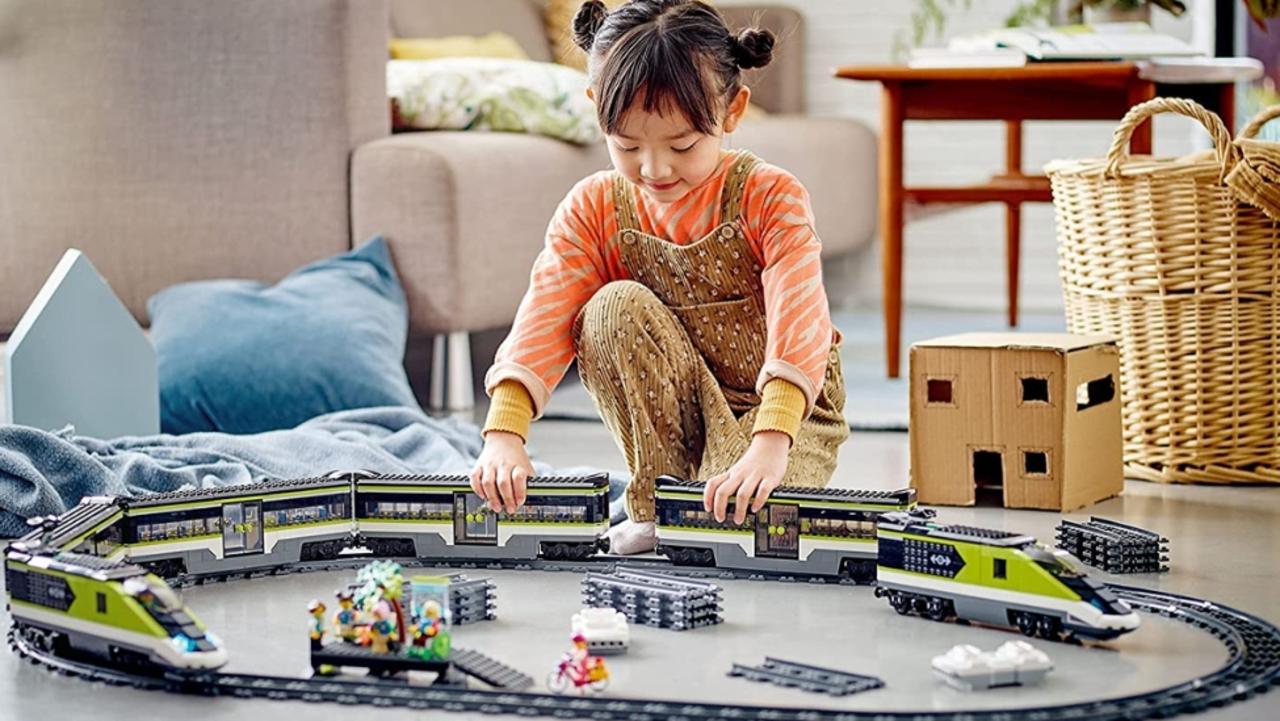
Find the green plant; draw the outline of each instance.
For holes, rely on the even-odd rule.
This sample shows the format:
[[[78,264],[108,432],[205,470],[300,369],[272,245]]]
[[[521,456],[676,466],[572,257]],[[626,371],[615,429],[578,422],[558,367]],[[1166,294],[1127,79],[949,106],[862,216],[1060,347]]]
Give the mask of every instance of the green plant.
[[[1094,6],[1109,5],[1120,9],[1135,9],[1149,2],[1175,15],[1181,15],[1187,7],[1181,0],[1021,0],[1004,20],[1007,27],[1020,27],[1048,23],[1060,2],[1068,5],[1068,16],[1078,16],[1080,11],[1085,5]],[[907,33],[899,32],[895,37],[892,54],[897,59],[904,57],[910,48],[917,47],[934,38],[940,38],[944,35],[948,12],[954,10],[967,10],[972,8],[973,0],[915,0],[915,6],[911,14]],[[1280,0],[1242,0],[1252,9],[1254,5],[1270,7],[1273,15],[1278,11]]]
[[[916,0],[916,5],[910,16],[909,41],[900,30],[895,36],[892,52],[893,57],[897,59],[904,57],[910,48],[918,47],[929,39],[931,29],[934,37],[941,37],[944,32],[947,18],[946,9],[959,8],[966,11],[972,7],[972,0]]]
[[[1250,16],[1262,31],[1267,30],[1266,20],[1280,16],[1280,0],[1243,0]]]

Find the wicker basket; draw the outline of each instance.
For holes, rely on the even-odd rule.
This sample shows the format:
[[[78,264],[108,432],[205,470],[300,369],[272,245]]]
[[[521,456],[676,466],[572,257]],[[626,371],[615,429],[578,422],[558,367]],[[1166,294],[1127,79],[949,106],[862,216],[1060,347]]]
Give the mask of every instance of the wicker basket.
[[[1257,208],[1241,201],[1223,181],[1241,155],[1221,119],[1193,101],[1161,98],[1134,106],[1120,123],[1105,160],[1057,161],[1048,166],[1057,218],[1060,266],[1070,332],[1112,335],[1120,340],[1126,476],[1161,482],[1280,483],[1280,227]],[[1161,111],[1194,117],[1210,131],[1215,150],[1181,159],[1128,158],[1126,150],[1135,127]],[[1247,126],[1255,133],[1265,120]]]

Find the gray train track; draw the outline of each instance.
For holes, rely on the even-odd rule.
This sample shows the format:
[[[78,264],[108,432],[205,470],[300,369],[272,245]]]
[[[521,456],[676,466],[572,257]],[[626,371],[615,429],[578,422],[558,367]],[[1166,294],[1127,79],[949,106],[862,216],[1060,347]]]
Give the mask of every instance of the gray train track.
[[[1129,586],[1110,586],[1119,596],[1136,609],[1182,622],[1215,636],[1227,651],[1227,660],[1218,670],[1197,679],[1138,694],[1108,699],[1034,708],[928,712],[871,711],[704,703],[610,697],[573,698],[540,694],[410,685],[388,681],[282,677],[226,673],[142,675],[57,656],[31,643],[25,636],[10,629],[9,642],[16,653],[61,674],[112,684],[184,694],[375,705],[558,718],[615,719],[621,721],[727,721],[780,721],[786,719],[811,721],[1123,721],[1163,718],[1236,703],[1280,685],[1280,628],[1253,615],[1196,598]]]
[[[884,687],[884,681],[875,677],[766,657],[764,663],[759,666],[750,666],[734,663],[729,676],[741,677],[754,681],[766,682],[785,687],[792,687],[815,693],[823,693],[835,696],[845,696]]]
[[[695,578],[717,580],[740,580],[839,585],[859,585],[849,578],[800,573],[777,573],[692,566],[678,566],[665,559],[610,556],[574,561],[534,559],[496,559],[480,561],[465,559],[445,559],[391,558],[406,568],[441,568],[465,571],[480,570],[531,570],[576,573],[599,572],[609,573],[618,568],[653,570]],[[270,569],[223,572],[208,574],[186,574],[165,579],[173,587],[183,588],[210,583],[323,571],[337,571],[358,569],[377,557],[370,555],[360,555],[320,561],[307,561]]]

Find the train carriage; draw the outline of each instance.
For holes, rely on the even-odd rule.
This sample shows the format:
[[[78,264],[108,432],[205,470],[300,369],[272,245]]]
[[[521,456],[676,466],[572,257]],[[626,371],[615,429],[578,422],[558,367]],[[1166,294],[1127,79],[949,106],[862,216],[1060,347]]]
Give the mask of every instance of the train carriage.
[[[123,538],[126,558],[169,578],[185,573],[195,574],[250,571],[299,562],[335,557],[348,543],[354,530],[351,514],[352,485],[348,476],[338,476],[262,482],[257,484],[195,491],[181,491],[118,501],[124,511]]]
[[[914,613],[940,621],[957,619],[1017,628],[1026,635],[1055,640],[1077,636],[1107,640],[1136,629],[1139,622],[1137,614],[1102,584],[1091,578],[1071,554],[1043,546],[1030,536],[998,530],[935,523],[924,513],[891,513],[881,518],[878,529],[879,547],[876,595],[887,597],[895,610],[904,615]]]
[[[913,488],[890,491],[786,487],[778,487],[758,513],[748,513],[744,524],[734,524],[732,500],[725,522],[719,522],[702,507],[705,483],[663,476],[658,479],[656,493],[658,552],[680,565],[696,565],[778,573],[802,573],[835,577],[842,576],[866,583],[874,578],[876,551],[876,522],[881,513],[913,508],[916,500]]]
[[[484,501],[472,491],[464,476],[379,476],[359,479],[355,485],[355,514],[361,544],[380,556],[414,556],[423,558],[582,559],[598,551],[598,539],[609,529],[608,474],[578,477],[535,477],[527,482],[527,502],[513,514],[492,511]]]

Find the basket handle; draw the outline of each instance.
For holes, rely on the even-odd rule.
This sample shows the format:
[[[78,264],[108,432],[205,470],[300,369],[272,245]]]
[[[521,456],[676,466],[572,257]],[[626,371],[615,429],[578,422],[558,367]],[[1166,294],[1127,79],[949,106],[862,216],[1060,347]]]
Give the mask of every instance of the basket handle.
[[[1247,123],[1237,136],[1239,138],[1254,138],[1269,121],[1280,118],[1280,105],[1273,105],[1261,111],[1251,119]]]
[[[1216,157],[1222,165],[1222,178],[1234,163],[1235,153],[1230,133],[1219,116],[1192,100],[1176,98],[1156,98],[1135,105],[1128,111],[1114,132],[1112,144],[1107,155],[1106,177],[1117,178],[1120,163],[1128,157],[1127,151],[1132,134],[1138,126],[1156,114],[1170,112],[1186,116],[1198,121],[1209,133],[1214,144]]]

